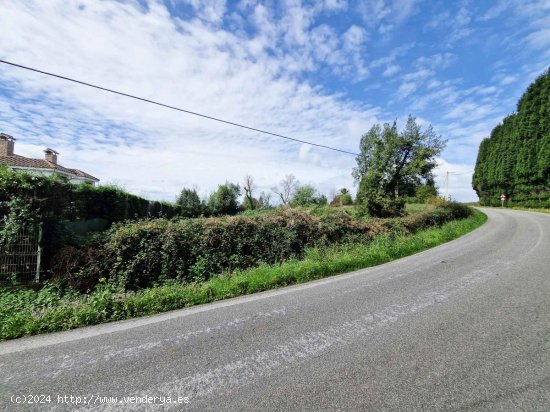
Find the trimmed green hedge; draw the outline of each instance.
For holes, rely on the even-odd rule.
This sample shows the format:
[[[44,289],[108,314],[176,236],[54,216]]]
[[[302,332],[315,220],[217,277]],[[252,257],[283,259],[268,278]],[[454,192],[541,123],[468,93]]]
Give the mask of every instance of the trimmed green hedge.
[[[165,202],[151,201],[126,192],[119,188],[112,186],[101,186],[95,187],[86,183],[75,185],[70,183],[64,178],[60,176],[40,176],[14,171],[0,164],[0,216],[9,214],[10,201],[15,198],[22,199],[44,218],[56,220],[84,220],[96,218],[106,219],[110,222],[117,222],[128,219],[152,217],[164,217],[171,218],[180,214],[180,206]]]
[[[448,203],[425,212],[397,219],[355,219],[344,212],[322,217],[315,217],[304,211],[284,210],[268,215],[248,217],[243,216],[172,220],[162,219],[116,224],[95,246],[78,250],[74,248],[61,250],[55,260],[60,263],[54,269],[55,278],[70,278],[82,285],[94,284],[102,277],[126,290],[136,290],[170,279],[185,281],[205,280],[215,275],[265,264],[280,263],[293,258],[300,258],[308,247],[329,245],[349,241],[365,244],[378,234],[398,235],[412,233],[424,228],[438,226],[455,219],[470,216],[471,210],[463,205]],[[74,262],[81,262],[75,268]]]
[[[73,185],[71,192],[72,208],[71,212],[76,219],[84,219],[103,218],[113,222],[117,222],[129,219],[152,217],[165,217],[169,218],[180,215],[180,206],[165,202],[151,201],[135,195],[126,192],[116,187],[110,186],[103,186],[95,187],[88,184]]]

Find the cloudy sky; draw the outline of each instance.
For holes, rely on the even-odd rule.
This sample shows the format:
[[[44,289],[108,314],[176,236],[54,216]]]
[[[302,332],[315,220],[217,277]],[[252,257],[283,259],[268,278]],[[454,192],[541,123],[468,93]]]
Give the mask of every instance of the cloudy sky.
[[[0,58],[235,122],[355,152],[361,136],[373,123],[397,120],[401,124],[409,113],[425,124],[429,123],[449,142],[438,167],[438,182],[442,190],[445,172],[451,172],[449,191],[454,198],[464,201],[476,200],[470,181],[479,143],[504,116],[514,111],[516,102],[528,84],[550,64],[550,1],[508,0],[504,1],[334,0],[303,2],[296,0],[265,1],[183,0],[150,1],[46,0],[0,0]],[[46,146],[60,151],[60,164],[81,169],[99,177],[103,183],[116,183],[137,194],[156,199],[173,200],[183,186],[197,186],[203,195],[227,180],[241,182],[246,173],[253,175],[261,190],[267,190],[291,172],[303,183],[313,183],[327,194],[340,187],[353,187],[351,173],[355,157],[291,142],[157,107],[0,64],[0,130],[17,137],[16,154],[39,158]]]

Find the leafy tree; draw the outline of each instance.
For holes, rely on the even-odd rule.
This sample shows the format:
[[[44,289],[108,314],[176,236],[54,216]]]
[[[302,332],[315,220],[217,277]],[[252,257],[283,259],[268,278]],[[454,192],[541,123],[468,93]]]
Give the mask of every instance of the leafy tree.
[[[396,123],[373,126],[368,133],[362,136],[360,146],[361,154],[356,158],[357,166],[353,171],[352,175],[359,183],[359,190],[357,198],[359,210],[366,214],[381,217],[396,216],[404,213],[405,196],[413,194],[418,187],[427,182],[433,181],[433,170],[436,166],[435,157],[441,153],[446,143],[441,137],[436,135],[431,126],[423,130],[416,122],[415,117],[409,116],[404,130],[399,134]]]
[[[324,195],[318,193],[314,187],[310,185],[304,185],[302,186],[297,186],[294,191],[290,203],[294,206],[324,205],[328,202]]]
[[[241,193],[240,185],[227,182],[225,184],[219,185],[217,190],[211,194],[208,200],[208,208],[211,214],[216,215],[226,215],[224,214],[232,215],[236,214],[239,210],[238,198]]]
[[[200,199],[196,190],[195,189],[183,188],[177,200],[177,204],[181,205],[181,215],[185,217],[196,217],[200,216],[203,212],[203,208]]]

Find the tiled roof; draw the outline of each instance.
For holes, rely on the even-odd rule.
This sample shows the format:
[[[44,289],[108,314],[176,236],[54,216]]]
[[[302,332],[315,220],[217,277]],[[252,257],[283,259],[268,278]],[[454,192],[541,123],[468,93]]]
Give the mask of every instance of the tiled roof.
[[[20,167],[58,170],[65,173],[98,181],[100,180],[80,170],[76,169],[70,169],[54,163],[44,159],[34,159],[16,155],[10,156],[0,156],[0,162],[11,166]]]
[[[78,169],[69,169],[72,173],[80,177],[83,177],[97,181],[100,181],[97,178],[89,174]]]

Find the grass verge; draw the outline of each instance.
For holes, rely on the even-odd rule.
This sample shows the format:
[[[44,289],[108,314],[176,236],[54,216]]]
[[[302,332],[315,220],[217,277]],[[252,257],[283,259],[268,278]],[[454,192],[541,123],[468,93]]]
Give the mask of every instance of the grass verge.
[[[53,286],[48,286],[38,292],[26,290],[0,292],[0,340],[4,340],[42,333],[72,329],[78,327],[143,316],[263,291],[322,278],[384,263],[428,249],[459,237],[481,226],[488,217],[476,209],[471,217],[447,223],[440,227],[420,231],[412,235],[388,237],[378,237],[368,244],[355,244],[339,245],[326,248],[307,249],[305,259],[291,260],[279,265],[265,265],[224,276],[217,277],[203,283],[189,284],[173,283],[134,292],[119,293],[110,284],[100,284],[91,295],[80,295],[76,293],[63,294]]]

